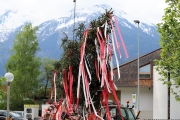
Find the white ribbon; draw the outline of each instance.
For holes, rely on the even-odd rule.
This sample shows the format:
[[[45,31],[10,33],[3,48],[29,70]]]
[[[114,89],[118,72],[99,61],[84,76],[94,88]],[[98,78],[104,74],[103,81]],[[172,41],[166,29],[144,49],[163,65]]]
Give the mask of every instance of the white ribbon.
[[[105,120],[100,116],[98,115],[95,109],[91,96],[90,95],[90,99],[93,110],[96,116],[97,117],[101,119],[101,120]]]
[[[85,81],[84,76],[84,74],[82,74],[82,77],[83,89],[85,99],[85,103],[86,107],[88,107],[87,98],[85,86],[84,79]]]
[[[82,69],[82,65],[84,56],[85,48],[87,38],[87,34],[86,32],[84,41],[83,45],[83,49],[80,62],[79,67],[78,79],[77,92],[77,98],[79,98],[80,90],[80,78],[82,74],[82,70],[80,69]]]
[[[116,87],[115,83],[113,83],[115,88],[116,91],[117,89],[117,85]]]
[[[77,92],[77,98],[79,98],[80,92],[80,82],[81,70],[81,65],[79,65],[79,70],[78,79]]]
[[[107,19],[104,25],[105,25],[104,31],[104,35],[106,39],[106,37],[107,25]]]
[[[88,84],[91,84],[91,79],[92,81],[91,75],[89,69],[87,65],[86,59],[84,57],[85,65],[89,78],[90,78],[90,83]]]
[[[115,47],[114,40],[112,32],[112,29],[111,32],[111,36],[113,48],[114,53],[117,67],[118,73],[118,79],[120,79],[120,75],[119,64],[116,53]]]
[[[98,74],[99,72],[99,63],[101,62],[100,59],[99,53],[98,50],[97,40],[95,38],[95,43],[97,56],[98,64]],[[100,80],[99,73],[98,75],[98,79]]]
[[[55,104],[56,102],[56,85],[55,81],[56,77],[56,71],[54,74],[54,81],[53,79],[54,85],[54,93],[55,91],[54,99]]]

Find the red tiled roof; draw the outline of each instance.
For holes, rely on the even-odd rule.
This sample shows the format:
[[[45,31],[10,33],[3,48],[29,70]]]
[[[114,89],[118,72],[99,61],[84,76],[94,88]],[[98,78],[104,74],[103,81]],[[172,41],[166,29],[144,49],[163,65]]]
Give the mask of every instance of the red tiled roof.
[[[117,87],[137,87],[137,83],[138,73],[137,69],[138,69],[137,59],[135,59],[133,60],[128,62],[124,64],[119,66],[120,70],[120,79],[118,79],[117,73],[117,69],[116,67],[113,71],[115,76],[114,75],[114,80]],[[140,86],[143,87],[152,87],[153,85],[153,66],[155,65],[154,60],[156,59],[160,59],[160,55],[161,49],[158,49],[154,51],[145,55],[141,56],[139,60],[139,66],[143,66],[149,64],[150,64],[151,70],[151,78],[149,79],[140,79]]]
[[[137,87],[138,81],[137,83],[137,79],[136,81],[134,80],[127,80],[129,81],[125,80],[127,81],[119,80],[117,81],[115,81],[116,86],[119,87]],[[149,80],[140,80],[140,87],[152,87],[153,85],[153,81],[148,79]]]

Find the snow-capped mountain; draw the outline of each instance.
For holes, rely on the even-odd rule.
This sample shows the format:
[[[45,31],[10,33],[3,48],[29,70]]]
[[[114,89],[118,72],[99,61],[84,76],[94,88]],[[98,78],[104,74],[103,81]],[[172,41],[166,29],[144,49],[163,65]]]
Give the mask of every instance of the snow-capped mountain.
[[[0,16],[0,50],[5,52],[0,52],[0,68],[4,68],[4,69],[0,69],[0,75],[4,75],[5,71],[4,64],[5,64],[8,59],[10,55],[10,50],[13,45],[13,41],[16,33],[20,31],[23,25],[27,23],[28,22],[32,22],[34,26],[35,25],[39,25],[38,36],[39,43],[41,50],[38,54],[39,56],[44,57],[48,57],[56,59],[59,59],[61,55],[62,50],[60,49],[61,39],[66,36],[64,36],[63,32],[64,32],[68,35],[69,39],[72,39],[73,30],[74,22],[74,10],[70,11],[69,16],[67,17],[62,17],[57,19],[45,20],[40,20],[43,22],[40,22],[34,18],[31,19],[30,17],[25,15],[21,15],[18,11],[11,11],[10,10],[1,15]],[[138,33],[137,24],[134,23],[133,20],[130,15],[127,14],[123,11],[113,9],[114,13],[115,16],[118,21],[125,44],[130,57],[127,60],[125,57],[119,62],[122,63],[128,60],[133,59],[137,56],[137,46]],[[156,30],[156,26],[152,23],[140,23],[140,55],[145,54],[150,52],[159,48],[159,36]],[[75,26],[77,27],[79,22],[84,22],[88,26],[89,22],[93,20],[98,18],[101,14],[105,12],[105,10],[109,10],[111,7],[107,5],[97,5],[92,7],[79,10],[76,11],[75,22],[76,22]]]

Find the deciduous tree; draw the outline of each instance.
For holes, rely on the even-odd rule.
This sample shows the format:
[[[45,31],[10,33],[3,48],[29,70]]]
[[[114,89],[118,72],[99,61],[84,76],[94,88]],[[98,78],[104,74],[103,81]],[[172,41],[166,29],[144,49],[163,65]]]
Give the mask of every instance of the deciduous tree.
[[[7,106],[6,99],[6,93],[7,93],[5,89],[2,88],[5,88],[2,86],[6,84],[5,83],[6,81],[4,77],[1,77],[0,80],[0,89],[1,87],[0,92],[0,102],[1,100],[0,105],[1,110],[2,109],[6,109],[6,104]]]
[[[171,91],[175,96],[175,99],[180,101],[180,91],[177,89],[175,88],[179,88],[180,84],[180,78],[179,74],[180,70],[180,34],[179,36],[180,28],[180,19],[179,21],[180,15],[180,1],[178,0],[166,0],[166,2],[168,5],[166,9],[164,15],[162,19],[162,22],[158,24],[158,31],[160,34],[160,40],[161,52],[160,57],[161,55],[161,60],[158,60],[156,61],[157,69],[158,70],[160,75],[163,76],[160,80],[162,80],[164,84],[166,84],[172,88]],[[171,79],[171,81],[168,81],[168,77],[172,78]],[[168,73],[170,73],[170,76],[168,76]]]
[[[41,81],[42,79],[41,84],[44,89],[44,91],[43,98],[47,98],[49,97],[47,93],[48,89],[47,91],[48,88],[53,88],[53,83],[52,81],[54,73],[55,67],[54,69],[55,60],[47,58],[43,58],[42,61],[42,66],[41,71],[42,69],[41,77]]]
[[[38,88],[39,82],[38,78],[40,74],[40,64],[41,66],[40,60],[41,59],[36,56],[37,51],[40,50],[37,38],[37,34],[36,33],[38,29],[38,27],[33,27],[31,23],[27,23],[22,29],[16,36],[14,40],[14,44],[12,49],[11,51],[12,53],[6,65],[6,71],[9,71],[13,73],[14,75],[14,79],[12,83],[11,84],[11,109],[14,110],[22,110],[25,102],[26,101],[29,103],[33,103],[32,99],[34,90],[36,90]]]

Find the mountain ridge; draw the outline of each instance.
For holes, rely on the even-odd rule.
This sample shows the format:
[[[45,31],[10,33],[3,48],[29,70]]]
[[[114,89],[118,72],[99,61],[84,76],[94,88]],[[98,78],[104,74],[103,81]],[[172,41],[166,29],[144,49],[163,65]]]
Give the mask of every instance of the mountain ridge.
[[[66,36],[62,32],[66,33],[71,40],[73,39],[73,35],[74,15],[74,11],[69,12],[69,17],[63,17],[55,19],[47,20],[38,25],[39,29],[37,33],[39,42],[39,45],[41,49],[42,50],[38,52],[38,56],[43,57],[47,57],[52,58],[57,60],[61,57],[62,51],[60,48],[61,40],[61,39]],[[133,23],[133,20],[125,12],[116,10],[113,10],[115,16],[117,20],[128,52],[130,57],[126,59],[124,54],[121,60],[120,59],[120,64],[121,64],[126,61],[126,62],[137,57],[137,46],[138,33],[137,24]],[[140,39],[140,55],[148,53],[159,48],[159,35],[157,32],[156,27],[157,26],[152,23],[145,23],[141,22],[139,27],[140,33],[139,31]],[[25,24],[30,21],[25,21],[19,26],[14,28],[14,26],[12,27],[13,29],[8,28],[10,32],[6,32],[6,29],[3,31],[0,30],[0,40],[3,47],[0,46],[0,50],[3,50],[8,51],[1,55],[3,56],[0,61],[0,67],[4,69],[0,71],[0,75],[4,75],[5,71],[5,69],[4,66],[10,55],[10,49],[11,49],[13,45],[13,41],[16,33],[20,31],[24,24]],[[84,22],[87,27],[91,21],[95,19],[98,19],[99,16],[107,10],[111,9],[111,7],[103,4],[104,5],[95,5],[94,7],[86,8],[79,10],[76,11],[75,27],[76,26],[77,27],[79,23]],[[0,22],[0,29],[8,23],[5,24]],[[5,40],[2,40],[3,37],[2,32],[4,32]],[[0,20],[1,22],[1,18],[0,16]],[[18,21],[22,21],[24,20],[20,20]],[[3,54],[8,54],[6,55]]]

